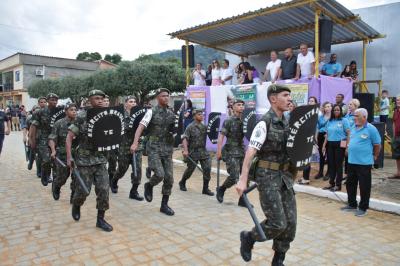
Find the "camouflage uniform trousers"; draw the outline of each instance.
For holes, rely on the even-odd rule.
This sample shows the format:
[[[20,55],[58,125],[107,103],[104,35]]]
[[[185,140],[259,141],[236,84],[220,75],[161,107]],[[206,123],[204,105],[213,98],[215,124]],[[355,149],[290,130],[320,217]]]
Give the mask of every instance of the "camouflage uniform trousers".
[[[163,180],[162,195],[171,195],[171,191],[173,186],[174,179],[173,178],[173,169],[172,154],[161,156],[156,150],[151,152],[148,151],[148,163],[150,168],[154,173],[154,174],[149,181],[152,186],[156,186]]]
[[[64,167],[59,164],[60,163],[55,163],[56,176],[53,181],[55,187],[60,188],[65,184],[69,176],[71,175],[71,179],[70,188],[73,193],[75,186],[75,179],[73,174],[71,174],[70,170],[68,167]],[[57,154],[57,157],[66,164],[66,155],[63,155]]]
[[[256,173],[256,181],[258,185],[260,203],[263,211],[266,217],[264,221],[260,223],[268,240],[273,239],[273,250],[280,252],[287,252],[290,246],[290,243],[295,239],[297,220],[297,214],[295,194],[292,187],[288,188],[282,178],[282,174],[286,174],[286,172],[277,171],[260,168],[257,168]],[[255,228],[252,228],[252,237],[258,241],[259,237]]]
[[[118,157],[118,166],[113,178],[114,180],[118,180],[122,178],[125,174],[132,163],[133,155],[130,153],[123,153],[125,154],[120,154]],[[135,177],[134,171],[132,165],[131,181],[132,185],[138,185],[141,183],[142,169],[142,151],[136,151],[135,155],[136,159],[136,168],[137,174]]]
[[[224,181],[223,185],[225,188],[229,188],[233,186],[238,182],[240,175],[243,162],[243,157],[238,157],[228,156],[228,158],[226,158],[226,163],[227,171],[229,175],[225,181]]]
[[[209,181],[211,178],[211,159],[210,157],[202,159],[199,159],[191,157],[196,163],[200,162],[203,173],[203,180],[205,181]],[[187,165],[187,167],[184,172],[182,178],[183,180],[187,180],[189,179],[196,168],[196,165],[188,159],[185,159],[185,161]]]
[[[50,149],[48,145],[48,139],[46,138],[40,138],[37,147],[37,152],[38,156],[37,157],[37,161],[40,162],[41,168],[41,174],[50,177],[51,174],[52,164],[50,156]]]
[[[117,166],[118,154],[118,150],[112,150],[107,153],[108,167],[108,172],[109,176],[113,177],[115,175]]]
[[[81,177],[87,186],[90,192],[93,183],[95,187],[95,192],[97,197],[96,200],[97,201],[96,208],[99,210],[105,210],[109,209],[109,178],[107,172],[106,164],[96,164],[98,165],[82,166],[77,166],[78,171]],[[75,187],[75,192],[73,198],[73,204],[78,206],[82,206],[85,201],[87,196],[77,181]]]

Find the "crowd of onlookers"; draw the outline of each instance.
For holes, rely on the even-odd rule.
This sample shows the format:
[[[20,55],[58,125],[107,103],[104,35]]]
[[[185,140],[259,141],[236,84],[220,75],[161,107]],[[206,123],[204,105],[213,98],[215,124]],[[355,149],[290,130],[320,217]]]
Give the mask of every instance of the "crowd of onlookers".
[[[312,51],[309,51],[307,44],[301,44],[299,52],[296,56],[291,48],[285,49],[283,58],[279,60],[279,55],[277,51],[271,51],[269,61],[266,66],[264,72],[260,72],[248,62],[240,62],[234,69],[230,67],[229,61],[225,58],[222,62],[222,67],[218,60],[213,60],[211,64],[207,66],[207,70],[204,70],[201,63],[197,64],[192,73],[193,84],[199,86],[211,86],[241,84],[260,83],[264,81],[269,81],[274,82],[278,80],[310,78],[315,75],[315,57]],[[337,54],[331,54],[328,62],[325,61],[326,57],[326,53],[319,54],[318,67],[320,73],[324,75],[348,79],[355,82],[358,81],[357,63],[353,60],[348,64],[343,67],[337,60]]]

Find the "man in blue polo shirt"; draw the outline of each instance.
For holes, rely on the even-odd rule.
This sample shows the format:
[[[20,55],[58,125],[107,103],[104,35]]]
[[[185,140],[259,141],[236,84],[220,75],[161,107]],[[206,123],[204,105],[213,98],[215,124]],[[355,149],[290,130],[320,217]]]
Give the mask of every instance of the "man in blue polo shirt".
[[[342,210],[347,211],[355,211],[355,215],[359,217],[365,216],[368,208],[371,190],[371,169],[380,152],[381,144],[381,138],[376,127],[367,122],[368,113],[366,109],[360,108],[355,111],[354,117],[355,125],[351,130],[349,144],[346,150],[348,157],[348,178],[346,186],[348,197],[348,206],[343,207]],[[357,209],[357,202],[356,198],[357,194],[357,188],[358,182],[360,185],[360,197],[361,199]]]
[[[332,54],[330,58],[330,62],[326,64],[322,67],[322,74],[325,75],[335,77],[339,77],[342,71],[342,65],[339,63],[337,63],[337,56],[336,54]]]

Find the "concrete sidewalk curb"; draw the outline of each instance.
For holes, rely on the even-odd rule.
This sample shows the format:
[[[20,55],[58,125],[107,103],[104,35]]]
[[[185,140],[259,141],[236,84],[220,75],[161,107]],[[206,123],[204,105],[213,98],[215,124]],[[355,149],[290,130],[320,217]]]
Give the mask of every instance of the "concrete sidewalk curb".
[[[330,191],[321,189],[322,188],[318,188],[311,186],[302,185],[294,184],[294,191],[309,194],[314,196],[327,198],[338,201],[342,201],[347,203],[347,193],[341,192],[336,192],[334,193]],[[393,213],[400,215],[400,204],[392,202],[370,198],[370,208],[374,210]],[[182,160],[173,159],[173,162],[179,164],[185,164]],[[220,174],[227,176],[228,174],[226,170],[220,170]],[[213,173],[217,173],[217,169],[213,167],[211,171]],[[357,200],[359,201],[361,197],[357,196]]]

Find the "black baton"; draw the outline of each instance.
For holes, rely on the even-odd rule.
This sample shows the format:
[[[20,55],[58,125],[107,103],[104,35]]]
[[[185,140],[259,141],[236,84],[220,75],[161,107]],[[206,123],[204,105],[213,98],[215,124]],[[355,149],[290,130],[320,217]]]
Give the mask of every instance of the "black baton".
[[[201,167],[199,166],[198,165],[188,154],[187,158],[194,164],[195,164],[195,165],[197,168],[198,169],[203,173],[203,171]]]
[[[26,162],[30,161],[29,160],[29,150],[26,144],[24,143],[23,142],[24,146],[25,154],[26,158]]]
[[[220,185],[220,161],[221,160],[217,159],[217,189],[219,189]]]
[[[137,178],[137,171],[136,156],[136,152],[133,152],[132,157],[132,166],[135,178],[136,176]]]
[[[253,190],[257,187],[257,184],[255,183],[249,187],[243,192],[242,197],[243,200],[249,212],[254,223],[258,234],[260,238],[259,242],[266,241],[267,239],[263,230],[260,224],[252,206],[249,201],[248,196],[247,198],[247,193],[251,192]]]
[[[77,168],[75,165],[76,164],[73,164],[72,171],[75,176],[80,184],[81,188],[83,189],[87,196],[88,194],[89,196],[89,191],[86,185],[81,177]],[[66,168],[67,166],[62,160],[57,157],[55,157],[56,162],[60,164],[62,167]]]

